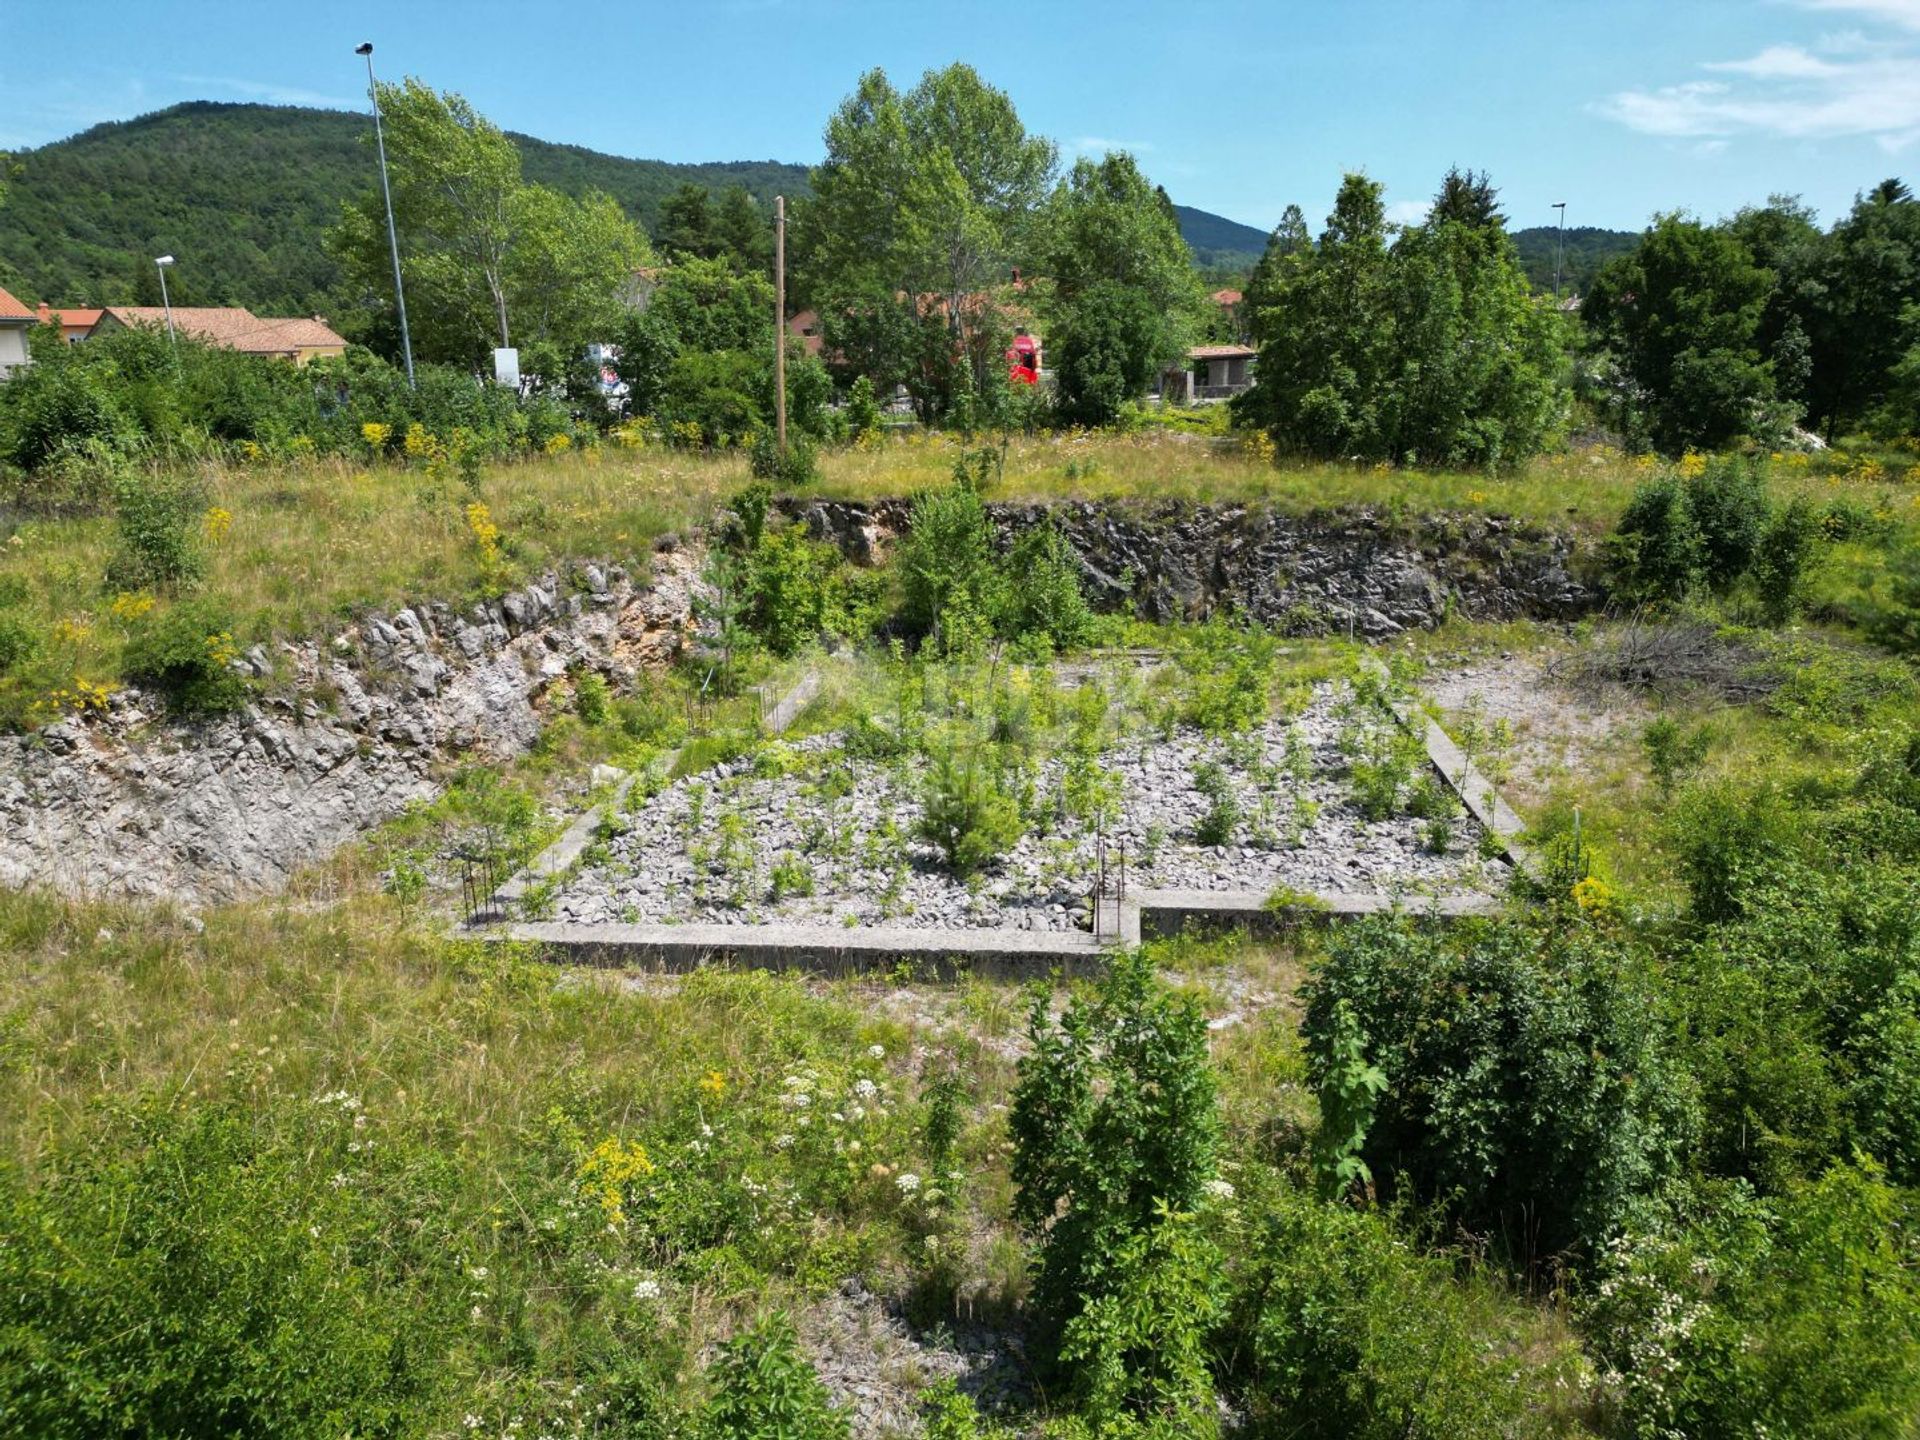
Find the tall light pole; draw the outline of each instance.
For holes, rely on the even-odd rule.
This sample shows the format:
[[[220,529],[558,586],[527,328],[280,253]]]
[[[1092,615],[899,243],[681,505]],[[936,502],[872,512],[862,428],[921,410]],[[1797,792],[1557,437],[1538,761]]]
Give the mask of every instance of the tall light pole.
[[[397,308],[405,367],[410,388],[416,386],[402,279],[400,257],[385,155],[381,116],[372,62],[373,42],[362,42],[354,51],[367,61],[369,95],[375,121],[376,137],[394,276]]]
[[[1553,206],[1558,212],[1556,235],[1556,253],[1554,287],[1554,293],[1557,307],[1560,299],[1564,226],[1566,202],[1555,202]]]
[[[175,257],[170,254],[155,258],[163,300],[163,306],[170,343],[177,358],[177,339],[165,276],[167,268],[175,264]]]

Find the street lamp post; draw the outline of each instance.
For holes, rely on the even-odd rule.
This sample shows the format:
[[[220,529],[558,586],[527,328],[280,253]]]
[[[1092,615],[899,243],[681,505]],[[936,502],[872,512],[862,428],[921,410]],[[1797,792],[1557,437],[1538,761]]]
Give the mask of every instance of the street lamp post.
[[[376,138],[395,284],[396,300],[405,367],[410,389],[416,385],[401,271],[400,256],[385,155],[382,125],[372,62],[373,42],[363,42],[356,47],[355,53],[366,58],[369,95],[375,120]]]
[[[175,263],[175,257],[169,254],[155,258],[155,262],[162,292],[163,306],[170,343],[177,357],[177,339],[165,275],[166,269]]]
[[[1553,206],[1558,212],[1556,235],[1556,251],[1554,289],[1556,307],[1560,299],[1564,225],[1566,202],[1555,202]]]

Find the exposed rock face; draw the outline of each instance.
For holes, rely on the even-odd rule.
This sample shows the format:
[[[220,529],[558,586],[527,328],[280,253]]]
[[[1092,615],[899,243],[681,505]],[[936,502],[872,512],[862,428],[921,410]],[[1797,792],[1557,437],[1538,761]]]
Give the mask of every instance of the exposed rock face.
[[[1079,557],[1090,595],[1103,609],[1131,608],[1150,621],[1198,620],[1223,607],[1297,634],[1353,632],[1372,638],[1437,625],[1449,612],[1476,619],[1571,618],[1596,609],[1605,599],[1574,536],[1534,523],[1474,513],[1425,515],[1397,525],[1375,508],[1358,507],[1298,516],[1245,505],[1197,506],[1173,502],[1107,503],[1076,501],[1052,505],[992,504],[988,508],[1003,544],[1050,514]],[[787,510],[857,563],[873,563],[911,523],[908,501],[788,501]]]
[[[690,630],[693,557],[676,552],[657,555],[653,580],[637,583],[617,569],[587,566],[568,576],[554,575],[461,615],[441,604],[368,617],[325,644],[283,645],[279,694],[217,721],[190,725],[167,720],[153,697],[123,691],[102,717],[61,722],[30,736],[0,738],[0,885],[42,884],[70,893],[168,895],[190,900],[226,898],[280,886],[292,872],[431,793],[447,759],[507,757],[526,748],[538,734],[540,700],[548,684],[578,666],[622,676],[672,658]],[[275,667],[258,648],[244,661],[264,676]]]

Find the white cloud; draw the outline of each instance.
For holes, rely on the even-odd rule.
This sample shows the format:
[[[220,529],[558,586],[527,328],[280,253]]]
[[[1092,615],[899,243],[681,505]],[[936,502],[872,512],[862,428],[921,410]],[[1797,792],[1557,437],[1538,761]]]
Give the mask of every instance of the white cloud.
[[[1768,47],[1749,59],[1732,61],[1707,62],[1701,67],[1708,70],[1739,74],[1760,79],[1819,79],[1830,78],[1840,73],[1844,67],[1817,57],[1796,45],[1777,45]]]
[[[1826,59],[1796,45],[1774,45],[1743,59],[1707,62],[1700,67],[1728,79],[1694,80],[1659,88],[1621,91],[1599,104],[1599,112],[1641,133],[1670,138],[1719,140],[1745,135],[1807,141],[1837,138],[1872,138],[1887,150],[1897,150],[1920,137],[1920,55],[1911,46],[1877,47],[1854,58]],[[1904,7],[1920,18],[1920,0]]]
[[[194,75],[176,75],[175,79],[181,83],[214,88],[275,104],[315,106],[334,108],[352,108],[361,102],[356,99],[331,95],[291,86],[229,77]]]
[[[1422,224],[1426,219],[1431,208],[1431,200],[1402,200],[1389,203],[1385,208],[1385,218],[1391,223],[1410,226]]]
[[[1797,0],[1804,8],[1822,11],[1855,13],[1908,29],[1920,30],[1920,0]]]

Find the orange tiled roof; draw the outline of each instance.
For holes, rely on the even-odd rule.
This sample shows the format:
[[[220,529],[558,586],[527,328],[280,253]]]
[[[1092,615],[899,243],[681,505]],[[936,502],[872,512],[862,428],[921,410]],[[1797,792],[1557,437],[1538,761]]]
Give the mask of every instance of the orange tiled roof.
[[[98,308],[66,308],[53,310],[53,314],[58,317],[63,326],[89,328],[96,323],[104,311]]]
[[[1189,352],[1190,359],[1201,360],[1253,357],[1258,353],[1254,346],[1236,344],[1195,345]]]
[[[262,318],[241,307],[173,307],[173,324],[181,334],[243,352],[270,354],[291,353],[302,348],[342,346],[347,342],[317,317]],[[167,309],[153,306],[108,306],[104,312],[123,325],[166,326]]]
[[[1215,303],[1222,306],[1230,306],[1240,304],[1244,298],[1241,291],[1229,288],[1224,288],[1213,293],[1209,298]]]
[[[0,319],[34,321],[38,318],[35,313],[4,289],[0,287]]]

